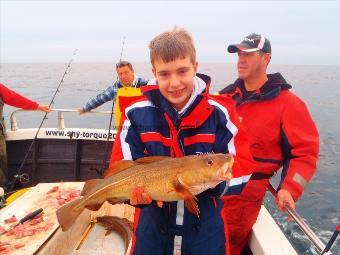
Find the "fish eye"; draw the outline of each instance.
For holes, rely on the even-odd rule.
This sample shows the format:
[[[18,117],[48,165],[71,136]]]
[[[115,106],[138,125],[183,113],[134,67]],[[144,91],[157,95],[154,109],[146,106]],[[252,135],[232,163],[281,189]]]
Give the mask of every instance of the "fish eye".
[[[213,160],[209,158],[207,161],[207,165],[210,166],[214,165],[213,164]]]

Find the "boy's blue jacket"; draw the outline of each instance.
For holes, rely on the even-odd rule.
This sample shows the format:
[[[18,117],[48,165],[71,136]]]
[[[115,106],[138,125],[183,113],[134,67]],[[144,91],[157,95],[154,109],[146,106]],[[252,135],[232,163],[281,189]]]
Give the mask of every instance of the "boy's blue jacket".
[[[218,198],[224,194],[239,194],[249,179],[253,166],[248,144],[230,99],[219,96],[207,95],[207,89],[211,81],[208,76],[198,74],[194,79],[195,84],[193,93],[187,105],[178,113],[161,94],[157,85],[148,85],[142,88],[144,96],[125,98],[120,98],[122,113],[122,125],[117,135],[111,158],[111,163],[121,159],[132,160],[152,155],[179,157],[196,154],[209,153],[231,153],[236,157],[233,169],[233,178],[227,186],[224,182],[212,190],[208,190],[198,195],[198,202],[200,213],[200,219],[188,212],[183,201],[164,203],[163,208],[158,208],[156,203],[136,209],[135,220],[135,230],[133,240],[132,254],[139,255],[167,254],[213,255],[226,254],[225,245],[224,225],[221,217],[222,201]]]

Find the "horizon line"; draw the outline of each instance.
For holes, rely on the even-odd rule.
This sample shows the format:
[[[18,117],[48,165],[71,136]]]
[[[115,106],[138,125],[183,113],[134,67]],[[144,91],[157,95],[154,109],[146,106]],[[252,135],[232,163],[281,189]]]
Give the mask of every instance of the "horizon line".
[[[64,61],[41,61],[37,62],[33,61],[29,62],[28,61],[18,62],[1,62],[0,60],[0,65],[9,64],[64,64],[68,61],[62,62]],[[340,64],[324,64],[304,63],[298,63],[300,64],[294,63],[272,63],[268,66],[279,65],[283,65],[304,66],[340,66]],[[74,61],[73,64],[100,64],[98,63],[105,64],[114,64],[117,62],[107,61],[82,61],[78,62]],[[203,62],[198,61],[199,64],[218,64],[235,65],[237,61],[233,62],[219,62],[201,61]],[[137,61],[133,61],[132,64],[152,64],[149,62]]]

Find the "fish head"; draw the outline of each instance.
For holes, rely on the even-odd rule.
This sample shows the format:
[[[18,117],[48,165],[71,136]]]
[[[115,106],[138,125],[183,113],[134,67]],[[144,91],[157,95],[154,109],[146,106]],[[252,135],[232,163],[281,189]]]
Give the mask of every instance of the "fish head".
[[[220,156],[225,156],[221,158],[223,159],[219,159],[223,162],[221,162],[222,166],[219,168],[218,169],[216,173],[216,178],[223,181],[230,181],[232,178],[232,167],[234,162],[234,158],[233,155],[229,154],[223,154]]]
[[[220,154],[207,154],[205,158],[204,157],[205,165],[199,169],[199,173],[207,180],[216,181],[223,181],[230,180],[232,177],[232,167],[234,160],[233,156],[230,154],[224,154],[218,153]]]
[[[216,186],[219,182],[230,180],[232,177],[232,173],[231,171],[234,160],[233,156],[229,154],[210,154],[191,156],[188,160],[186,164],[188,165],[188,170],[181,173],[178,177],[181,183],[188,187],[205,187],[205,189],[212,188]]]

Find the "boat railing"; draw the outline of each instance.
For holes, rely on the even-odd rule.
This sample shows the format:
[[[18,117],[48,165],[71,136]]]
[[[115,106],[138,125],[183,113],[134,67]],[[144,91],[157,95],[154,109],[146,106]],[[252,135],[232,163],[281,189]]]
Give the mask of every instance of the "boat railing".
[[[68,109],[54,108],[56,109],[51,109],[51,112],[57,112],[58,114],[58,129],[63,130],[61,129],[65,129],[65,122],[63,113],[67,112],[78,113],[80,112],[76,109]],[[16,115],[18,112],[35,111],[37,110],[29,110],[19,109],[12,112],[10,118],[11,127],[11,131],[16,131],[20,128],[18,128],[18,124],[16,119]],[[103,115],[104,114],[106,115],[111,114],[111,111],[89,111],[91,112],[87,112],[87,114],[99,114]]]

